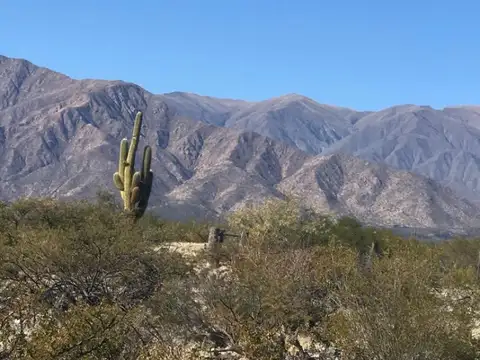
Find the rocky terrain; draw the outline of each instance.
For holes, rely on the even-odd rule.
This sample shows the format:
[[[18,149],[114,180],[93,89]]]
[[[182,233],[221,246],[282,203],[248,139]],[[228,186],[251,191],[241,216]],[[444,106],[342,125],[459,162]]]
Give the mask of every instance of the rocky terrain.
[[[76,80],[48,69],[38,67],[27,61],[0,56],[0,162],[0,198],[9,200],[22,196],[90,197],[102,186],[114,191],[111,177],[115,170],[121,137],[130,137],[135,111],[145,112],[141,143],[151,145],[153,149],[152,167],[155,175],[151,204],[154,212],[170,218],[215,218],[248,203],[260,202],[267,197],[282,197],[292,194],[300,196],[307,204],[327,213],[351,214],[366,222],[386,226],[462,229],[478,226],[480,210],[475,202],[464,199],[462,195],[475,193],[478,168],[476,157],[479,128],[474,116],[475,108],[451,108],[441,112],[430,108],[409,106],[372,113],[317,104],[313,100],[297,95],[290,95],[257,103],[213,98],[184,93],[152,94],[137,85],[120,81]],[[394,168],[416,172],[399,171]]]

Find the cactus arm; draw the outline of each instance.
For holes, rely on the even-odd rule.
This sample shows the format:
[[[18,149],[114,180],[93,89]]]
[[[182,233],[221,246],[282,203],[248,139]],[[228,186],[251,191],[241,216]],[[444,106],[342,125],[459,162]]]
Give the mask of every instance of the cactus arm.
[[[118,166],[118,172],[119,176],[117,178],[114,174],[114,183],[116,187],[120,190],[120,193],[123,200],[124,198],[124,177],[125,163],[127,158],[128,150],[128,140],[125,138],[121,140],[120,147]]]
[[[116,188],[122,192],[123,192],[124,188],[124,185],[121,179],[119,172],[115,172],[113,175],[113,181]]]
[[[142,180],[144,181],[147,177],[148,173],[150,170],[152,156],[152,152],[151,147],[147,145],[148,146],[145,146],[143,154],[142,167]]]
[[[146,210],[148,204],[151,191],[153,182],[153,173],[150,169],[143,183],[143,185],[141,189],[140,198],[138,204],[138,211],[137,209],[138,216],[142,216]]]
[[[121,179],[123,183],[123,178],[125,163],[127,159],[128,149],[128,140],[125,138],[121,140],[120,147],[119,157],[118,168],[118,173],[121,174]]]
[[[141,181],[141,174],[138,170],[137,172],[135,172],[132,179],[131,188],[138,187],[140,185]]]
[[[139,186],[134,186],[131,192],[131,202],[132,206],[138,203],[140,199],[140,193],[141,191]]]
[[[153,182],[153,172],[150,170],[147,175],[142,187],[142,191],[139,204],[139,207],[146,207],[148,204]]]
[[[153,184],[153,172],[154,171],[150,170],[147,176],[146,183],[146,192],[145,194],[146,200],[147,205],[151,192]]]
[[[143,156],[142,166],[141,181],[141,185],[138,201],[137,216],[142,216],[146,210],[148,203],[153,181],[153,173],[150,168],[151,163],[152,153],[151,147],[147,145],[144,149]]]
[[[138,140],[140,137],[140,132],[143,119],[143,114],[142,112],[138,112],[135,119],[134,126],[133,130],[132,137],[136,137]]]

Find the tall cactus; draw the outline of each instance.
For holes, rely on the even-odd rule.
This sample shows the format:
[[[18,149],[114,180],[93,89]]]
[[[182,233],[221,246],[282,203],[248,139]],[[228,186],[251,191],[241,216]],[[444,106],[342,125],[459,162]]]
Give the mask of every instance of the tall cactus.
[[[113,174],[113,180],[114,184],[120,192],[122,198],[124,203],[124,210],[134,215],[136,219],[140,218],[144,213],[147,208],[152,186],[153,178],[153,173],[150,168],[152,155],[151,147],[147,145],[144,149],[141,171],[135,171],[135,158],[139,140],[143,114],[139,111],[136,115],[130,147],[126,138],[122,139],[120,145],[119,161],[118,166],[118,171]]]

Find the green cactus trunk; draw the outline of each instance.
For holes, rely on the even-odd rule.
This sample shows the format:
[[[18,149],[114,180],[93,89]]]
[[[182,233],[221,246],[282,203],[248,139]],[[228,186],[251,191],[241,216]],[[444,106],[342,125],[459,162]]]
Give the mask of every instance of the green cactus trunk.
[[[118,171],[113,174],[113,183],[120,192],[124,205],[124,210],[129,213],[135,215],[135,219],[140,218],[145,213],[150,195],[153,181],[153,173],[150,168],[152,155],[152,151],[149,145],[144,148],[141,171],[135,171],[135,158],[139,140],[143,114],[139,111],[136,116],[130,146],[126,138],[121,140],[119,158]]]

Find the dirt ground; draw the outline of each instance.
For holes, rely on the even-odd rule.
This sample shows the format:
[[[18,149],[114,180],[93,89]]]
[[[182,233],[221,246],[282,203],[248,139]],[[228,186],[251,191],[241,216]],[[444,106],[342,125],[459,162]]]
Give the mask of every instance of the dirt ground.
[[[200,253],[204,248],[206,244],[204,243],[181,242],[170,242],[156,247],[154,250],[159,251],[165,248],[176,251],[187,257],[193,257]]]

